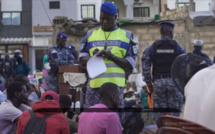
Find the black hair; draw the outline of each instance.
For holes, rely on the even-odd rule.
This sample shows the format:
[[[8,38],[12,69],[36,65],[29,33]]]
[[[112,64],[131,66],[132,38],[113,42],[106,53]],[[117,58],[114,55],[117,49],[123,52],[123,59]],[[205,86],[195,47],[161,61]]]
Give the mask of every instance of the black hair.
[[[173,26],[165,24],[164,24],[160,26],[160,32],[161,36],[171,36],[170,33],[172,32],[173,34]]]
[[[26,78],[28,77],[22,74],[16,76],[15,77],[13,80],[16,81],[21,82],[25,84],[27,84],[25,80],[25,78]]]
[[[7,98],[10,100],[14,98],[15,98],[15,94],[18,93],[19,93],[23,90],[23,86],[25,86],[25,84],[21,82],[13,81],[12,83],[11,81],[7,87]]]
[[[59,102],[61,109],[63,113],[67,112],[70,108],[72,103],[71,104],[71,100],[69,96],[64,94],[60,94],[59,97]]]
[[[13,77],[12,79],[11,77],[7,79],[5,83],[5,89],[7,89],[8,85],[13,81]]]
[[[27,81],[28,79],[28,77],[22,74],[20,74],[16,76],[15,77],[13,80],[14,81],[20,82],[26,85],[27,91],[30,91],[31,89],[29,82],[29,80],[27,83],[26,79]]]
[[[118,91],[119,93],[118,86],[116,84],[112,83],[105,83],[100,87],[99,92],[99,93],[102,99],[103,98],[110,97],[112,95],[117,93]]]

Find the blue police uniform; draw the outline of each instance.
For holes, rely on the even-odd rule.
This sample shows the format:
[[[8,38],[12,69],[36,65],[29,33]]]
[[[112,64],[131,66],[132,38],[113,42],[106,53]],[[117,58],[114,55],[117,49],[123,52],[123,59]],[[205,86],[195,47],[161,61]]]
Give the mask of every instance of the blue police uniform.
[[[149,87],[151,87],[153,81],[153,108],[157,109],[162,108],[160,109],[165,108],[164,109],[168,108],[180,111],[182,107],[183,103],[183,96],[174,84],[171,78],[170,73],[171,66],[174,60],[174,58],[181,54],[185,53],[185,50],[177,43],[167,36],[163,36],[159,41],[157,41],[148,47],[147,47],[143,53],[142,60],[142,73],[144,77],[145,81]],[[163,112],[164,113],[157,112],[155,115],[155,120],[161,115],[167,113]],[[165,48],[165,45],[161,45],[159,44],[160,42],[165,44],[166,43],[171,42],[170,45]],[[172,115],[179,116],[180,112],[172,112],[174,113],[169,113]],[[151,74],[151,66],[153,67],[152,72]],[[166,22],[162,23],[161,24],[161,25],[165,23]],[[157,47],[156,49],[154,48]],[[168,48],[171,47],[173,48]]]
[[[203,57],[206,61],[208,64],[209,65],[213,65],[213,63],[211,59],[209,58],[207,54],[203,53],[200,51],[195,51],[194,49],[193,53]]]
[[[48,61],[51,68],[49,72],[48,71],[47,79],[46,77],[47,90],[56,91],[54,92],[59,93],[58,84],[58,76],[57,78],[58,70],[58,66],[71,65],[75,64],[74,63],[75,58],[73,56],[70,51],[67,47],[62,47],[58,45],[57,45],[50,48],[48,54]],[[67,36],[65,34],[61,33],[60,32],[57,36],[61,38],[67,38]]]

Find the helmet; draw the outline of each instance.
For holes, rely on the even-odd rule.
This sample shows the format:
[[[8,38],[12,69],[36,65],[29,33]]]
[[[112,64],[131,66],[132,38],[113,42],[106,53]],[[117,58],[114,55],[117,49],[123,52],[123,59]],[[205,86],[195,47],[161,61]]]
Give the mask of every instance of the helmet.
[[[19,50],[15,50],[15,53],[21,53],[21,51]]]
[[[203,41],[199,38],[198,38],[194,40],[194,46],[203,46]]]

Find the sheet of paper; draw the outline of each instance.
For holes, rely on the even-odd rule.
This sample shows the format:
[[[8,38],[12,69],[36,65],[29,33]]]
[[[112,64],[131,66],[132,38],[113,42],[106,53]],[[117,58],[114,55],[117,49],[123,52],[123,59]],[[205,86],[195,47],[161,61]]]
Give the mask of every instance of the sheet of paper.
[[[104,58],[103,57],[99,57],[95,55],[95,56],[92,57],[87,63],[87,69],[89,77],[92,79],[96,77],[105,72],[107,68],[104,62]]]

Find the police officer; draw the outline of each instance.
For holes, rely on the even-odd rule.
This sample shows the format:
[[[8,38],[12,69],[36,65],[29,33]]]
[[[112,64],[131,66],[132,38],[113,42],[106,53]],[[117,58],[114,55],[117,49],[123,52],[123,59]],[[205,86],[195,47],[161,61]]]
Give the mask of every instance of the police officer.
[[[204,43],[202,42],[204,41],[199,38],[198,38],[194,40],[194,46],[193,44],[194,48],[193,53],[198,55],[204,57],[207,63],[209,63],[209,65],[212,65],[213,63],[210,58],[209,58],[207,54],[203,53],[202,53],[201,49],[202,51],[202,47]]]
[[[172,40],[173,36],[174,23],[172,23],[164,21],[160,23],[160,29],[161,39],[156,41],[151,45],[147,47],[143,53],[142,60],[142,73],[144,77],[148,87],[150,90],[152,94],[153,91],[153,108],[156,110],[162,110],[168,108],[176,110],[181,110],[183,102],[183,98],[182,94],[178,91],[173,82],[170,74],[171,66],[174,60],[177,56],[182,54],[186,52],[185,51],[175,40]],[[161,113],[159,112],[155,114],[155,121],[160,115],[165,114],[165,112]],[[169,113],[172,115],[179,116],[179,112],[175,112],[173,113]],[[152,67],[152,74],[151,71],[151,65]]]
[[[13,71],[13,64],[11,60],[10,59],[9,54],[5,54],[5,59],[3,65],[3,75],[5,79],[7,79],[13,76],[13,73],[12,75]]]
[[[94,55],[97,54],[97,56],[103,57],[107,67],[107,71],[97,77],[89,80],[89,82],[86,93],[86,100],[85,107],[92,106],[99,103],[100,97],[98,91],[101,85],[105,83],[110,82],[115,84],[119,87],[120,93],[120,98],[121,100],[120,107],[123,107],[123,92],[125,85],[126,81],[125,74],[125,70],[132,71],[136,64],[135,59],[135,55],[133,50],[133,46],[136,45],[132,40],[133,33],[129,31],[121,29],[122,28],[117,27],[115,22],[117,17],[117,8],[112,2],[106,2],[101,5],[101,9],[100,20],[101,27],[88,31],[85,38],[81,42],[85,41],[83,48],[81,51],[80,58],[81,65],[86,65],[87,61]]]
[[[59,66],[68,65],[73,65],[75,60],[69,49],[66,47],[65,46],[67,38],[67,36],[63,33],[58,33],[56,43],[57,45],[50,48],[48,54],[48,61],[51,68],[48,73],[46,80],[47,88],[47,90],[51,90],[57,92],[55,93],[59,93],[58,82],[58,78],[57,76],[58,72],[58,68]]]

